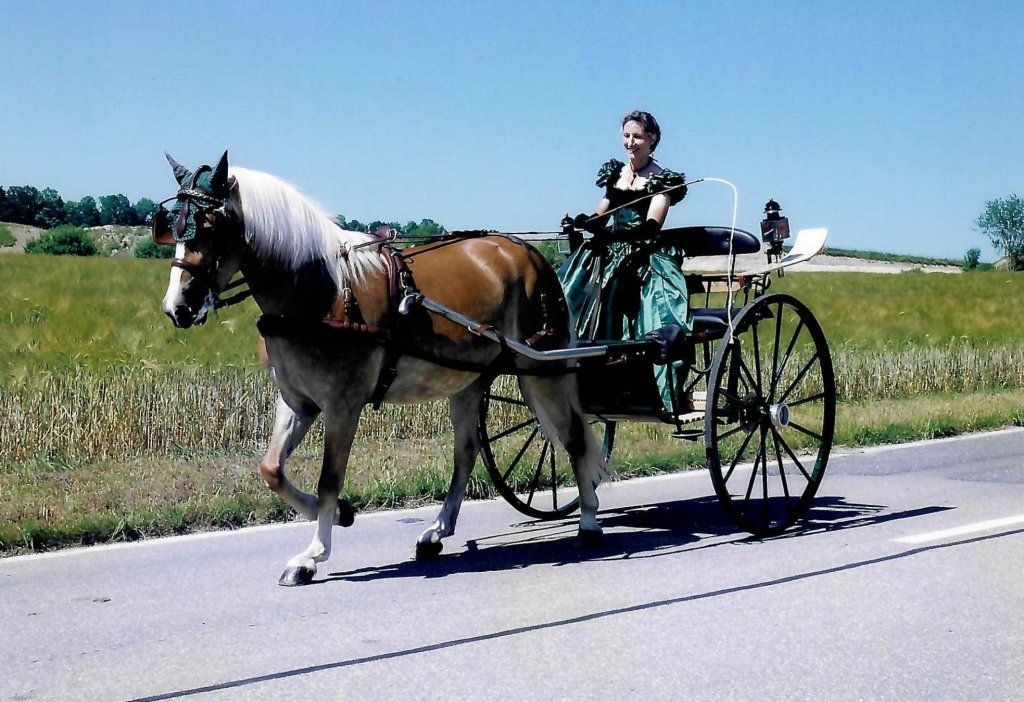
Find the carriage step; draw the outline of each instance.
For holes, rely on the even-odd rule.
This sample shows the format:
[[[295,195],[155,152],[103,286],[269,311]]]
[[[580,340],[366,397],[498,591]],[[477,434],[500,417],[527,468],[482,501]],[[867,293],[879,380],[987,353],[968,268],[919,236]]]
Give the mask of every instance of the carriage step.
[[[703,420],[705,416],[704,411],[694,411],[685,413],[672,417],[672,423],[686,424],[699,422]]]

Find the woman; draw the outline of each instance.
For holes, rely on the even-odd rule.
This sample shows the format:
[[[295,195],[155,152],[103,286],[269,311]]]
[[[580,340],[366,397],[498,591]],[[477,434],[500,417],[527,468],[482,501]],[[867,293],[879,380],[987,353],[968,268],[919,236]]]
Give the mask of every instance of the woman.
[[[604,195],[592,215],[580,214],[574,220],[574,226],[594,233],[594,237],[573,253],[558,272],[580,339],[628,340],[641,338],[648,332],[674,322],[687,331],[691,328],[686,281],[680,267],[684,252],[671,246],[652,245],[664,222],[670,207],[683,199],[686,193],[683,174],[664,169],[655,162],[653,155],[661,139],[660,126],[650,113],[633,110],[622,119],[622,138],[628,161],[609,160],[599,170],[596,185],[604,189]],[[684,409],[669,386],[669,375],[665,366],[656,366],[655,374],[666,409]],[[685,376],[677,369],[675,376]]]

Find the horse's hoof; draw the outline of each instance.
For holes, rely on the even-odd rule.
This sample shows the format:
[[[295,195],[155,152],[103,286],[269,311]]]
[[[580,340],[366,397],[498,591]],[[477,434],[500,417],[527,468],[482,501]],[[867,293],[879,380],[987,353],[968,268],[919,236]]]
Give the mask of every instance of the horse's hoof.
[[[279,585],[287,587],[300,586],[309,584],[312,580],[315,573],[314,570],[303,566],[287,568],[279,579]]]
[[[578,540],[580,547],[588,549],[597,549],[602,547],[603,543],[603,535],[601,531],[587,530],[580,530],[578,533]]]
[[[443,545],[441,541],[432,542],[418,542],[416,545],[416,560],[428,560],[437,558],[442,551]]]
[[[337,524],[342,527],[350,527],[354,522],[355,513],[350,504],[346,501],[339,498],[338,501]]]

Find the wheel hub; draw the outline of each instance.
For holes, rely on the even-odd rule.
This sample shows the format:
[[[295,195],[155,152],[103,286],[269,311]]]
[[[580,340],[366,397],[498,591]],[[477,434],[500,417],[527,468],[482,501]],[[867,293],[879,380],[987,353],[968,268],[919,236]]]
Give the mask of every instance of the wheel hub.
[[[773,426],[778,427],[785,427],[789,425],[790,419],[790,411],[788,407],[785,403],[779,403],[770,405],[768,415]]]

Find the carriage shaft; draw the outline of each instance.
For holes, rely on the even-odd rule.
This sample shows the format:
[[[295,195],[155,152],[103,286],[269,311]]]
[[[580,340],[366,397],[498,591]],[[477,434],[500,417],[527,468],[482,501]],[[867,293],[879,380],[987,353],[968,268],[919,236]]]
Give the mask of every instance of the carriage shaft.
[[[604,345],[598,346],[577,347],[539,351],[521,342],[506,338],[493,328],[470,318],[425,296],[419,296],[418,303],[428,310],[467,328],[470,332],[506,346],[513,351],[532,360],[548,362],[607,356],[610,347]]]

